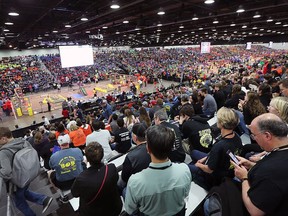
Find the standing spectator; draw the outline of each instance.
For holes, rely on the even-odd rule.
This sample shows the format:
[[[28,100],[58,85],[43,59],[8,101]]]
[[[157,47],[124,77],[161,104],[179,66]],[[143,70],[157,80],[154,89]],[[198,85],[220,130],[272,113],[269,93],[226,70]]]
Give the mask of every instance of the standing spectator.
[[[5,181],[9,181],[14,173],[12,172],[17,172],[11,168],[13,157],[13,153],[23,148],[22,147],[24,142],[28,142],[21,138],[13,138],[12,133],[9,128],[5,127],[0,127],[0,159],[1,157],[0,164],[0,178],[4,179]],[[25,215],[37,216],[29,206],[26,200],[28,200],[43,206],[42,215],[46,211],[52,202],[53,198],[45,195],[36,193],[28,190],[29,184],[23,188],[15,187],[15,191],[13,194],[13,200],[17,208]],[[39,164],[35,164],[35,166],[39,166]]]
[[[47,137],[42,135],[42,133],[40,132],[36,132],[36,133],[34,136],[34,144],[33,146],[37,152],[39,157],[41,157],[44,161],[44,167],[49,170],[50,169],[49,162],[51,156],[51,152],[50,149],[54,146],[51,146],[49,141]]]
[[[222,90],[222,85],[220,83],[216,83],[214,87],[214,92],[213,96],[217,104],[217,109],[219,109],[224,106],[224,105],[226,98],[224,92]]]
[[[69,112],[67,108],[63,108],[62,113],[63,117],[65,118],[69,118]]]
[[[49,112],[51,112],[51,105],[49,101],[47,101],[48,111]]]
[[[101,162],[104,155],[102,146],[96,142],[90,142],[85,149],[85,152],[87,159],[91,166],[86,170],[81,173],[76,179],[72,186],[71,191],[74,197],[80,197],[80,201],[79,212],[80,216],[106,215],[113,216],[119,215],[121,211],[122,207],[122,203],[117,187],[117,181],[119,177],[118,173],[114,164],[112,163],[106,166]]]
[[[168,155],[175,141],[175,135],[171,130],[161,125],[150,127],[147,131],[147,150],[150,155],[152,161],[147,169],[130,177],[128,182],[125,203],[125,209],[129,215],[138,211],[140,214],[149,215],[185,215],[185,199],[189,193],[192,177],[186,164],[173,163],[168,159]],[[149,178],[149,182],[145,180]]]
[[[101,104],[101,106],[103,110],[102,115],[104,118],[104,119],[108,120],[110,116],[111,114],[112,116],[112,109],[110,105],[111,104],[108,104],[107,100],[103,100]]]

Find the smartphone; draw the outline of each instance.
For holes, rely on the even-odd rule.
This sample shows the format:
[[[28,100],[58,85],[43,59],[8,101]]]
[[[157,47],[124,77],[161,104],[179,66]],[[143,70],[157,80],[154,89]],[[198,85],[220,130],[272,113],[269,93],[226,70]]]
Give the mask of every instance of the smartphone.
[[[240,162],[234,154],[229,150],[226,152],[233,162],[237,164],[238,166],[240,163]]]

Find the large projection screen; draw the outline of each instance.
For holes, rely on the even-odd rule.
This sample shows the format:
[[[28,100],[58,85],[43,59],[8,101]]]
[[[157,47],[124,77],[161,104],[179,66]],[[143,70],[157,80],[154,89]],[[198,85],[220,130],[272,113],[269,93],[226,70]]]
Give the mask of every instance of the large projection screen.
[[[93,57],[93,51],[92,46],[86,45],[82,45],[84,46],[59,46],[60,55],[61,63],[62,68],[72,67],[81,66],[92,65],[94,64]]]

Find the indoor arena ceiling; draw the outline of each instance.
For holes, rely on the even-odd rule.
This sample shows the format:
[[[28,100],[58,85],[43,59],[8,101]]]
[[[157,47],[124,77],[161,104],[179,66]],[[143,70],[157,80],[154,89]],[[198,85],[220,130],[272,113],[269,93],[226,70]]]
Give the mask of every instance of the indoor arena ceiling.
[[[60,44],[92,44],[96,46],[124,46],[128,45],[133,47],[179,45],[198,44],[202,41],[210,41],[214,44],[228,44],[250,42],[288,41],[288,0],[168,0],[119,0],[115,1],[99,0],[0,0],[0,38],[1,48],[9,48],[20,49],[36,47],[53,47]],[[117,9],[111,9],[112,4],[121,6]],[[14,14],[9,15],[12,11]]]

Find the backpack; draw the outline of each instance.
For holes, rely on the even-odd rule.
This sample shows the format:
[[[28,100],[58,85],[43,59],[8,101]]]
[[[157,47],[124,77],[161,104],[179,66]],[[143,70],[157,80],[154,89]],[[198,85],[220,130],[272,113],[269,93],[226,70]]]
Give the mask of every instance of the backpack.
[[[23,188],[28,185],[38,176],[40,169],[40,164],[38,155],[37,151],[33,148],[29,142],[25,140],[24,139],[22,144],[21,142],[22,148],[14,152],[10,149],[6,149],[4,150],[8,150],[13,153],[11,164],[12,172],[12,176],[10,180],[12,183],[20,188]]]
[[[221,185],[213,187],[209,192],[207,196],[205,201],[204,206],[205,215],[214,216],[243,216],[248,215],[242,199],[241,190],[242,189],[238,188],[242,186],[236,185],[237,183],[232,180],[228,178],[225,178],[224,182],[221,183]]]

